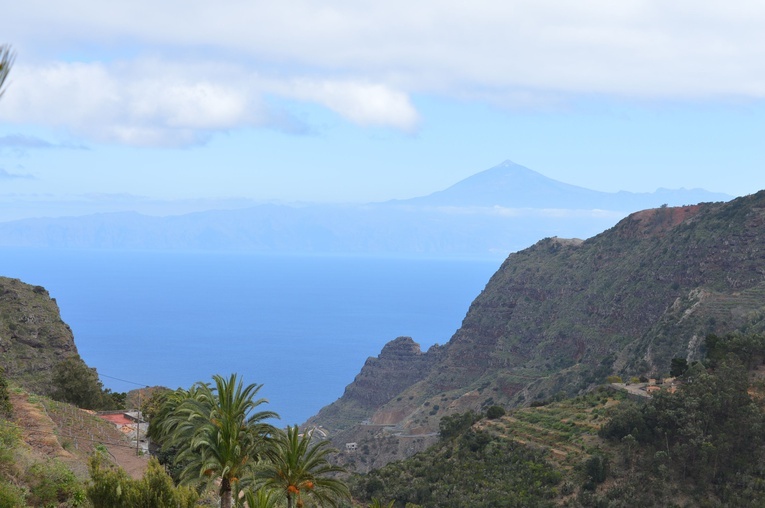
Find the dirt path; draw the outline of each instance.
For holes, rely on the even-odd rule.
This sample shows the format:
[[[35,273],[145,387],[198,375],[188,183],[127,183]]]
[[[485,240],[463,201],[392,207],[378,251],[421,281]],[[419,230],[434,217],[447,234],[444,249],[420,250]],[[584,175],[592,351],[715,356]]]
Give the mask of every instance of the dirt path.
[[[611,383],[615,388],[623,390],[630,394],[646,398],[652,397],[647,393],[645,389],[648,384],[646,383],[627,384],[623,383]]]
[[[148,455],[137,456],[134,448],[126,446],[121,446],[113,445],[105,445],[109,451],[112,457],[118,465],[128,473],[128,475],[135,479],[141,478],[147,469],[148,463]]]

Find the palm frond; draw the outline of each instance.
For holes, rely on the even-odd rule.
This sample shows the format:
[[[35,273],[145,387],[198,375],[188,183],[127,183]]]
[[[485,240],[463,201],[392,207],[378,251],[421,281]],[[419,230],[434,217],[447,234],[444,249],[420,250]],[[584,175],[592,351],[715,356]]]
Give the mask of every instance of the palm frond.
[[[278,492],[290,502],[295,497],[311,498],[323,506],[337,506],[340,500],[350,500],[350,494],[346,483],[327,475],[346,471],[341,467],[332,465],[328,460],[328,456],[335,451],[329,447],[329,443],[325,441],[312,442],[310,434],[300,435],[298,427],[293,426],[284,431],[279,431],[273,438],[273,447],[269,453],[268,460],[261,464],[255,473],[255,485]]]
[[[9,45],[0,45],[0,98],[5,93],[4,85],[15,59],[15,53],[11,49]]]

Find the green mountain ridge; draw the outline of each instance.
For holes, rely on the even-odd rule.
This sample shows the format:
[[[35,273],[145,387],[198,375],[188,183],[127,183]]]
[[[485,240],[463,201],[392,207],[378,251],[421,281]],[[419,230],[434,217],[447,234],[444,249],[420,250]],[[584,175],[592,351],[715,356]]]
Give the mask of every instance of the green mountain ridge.
[[[757,333],[765,328],[765,191],[728,202],[678,207],[665,207],[633,213],[612,228],[583,242],[548,237],[527,249],[510,255],[472,304],[460,328],[448,343],[423,353],[412,342],[396,354],[387,346],[377,359],[370,359],[339,400],[321,410],[307,425],[324,427],[341,450],[348,441],[371,447],[370,463],[379,464],[417,452],[421,446],[391,445],[389,437],[402,436],[427,436],[437,431],[442,416],[499,404],[509,407],[521,406],[559,394],[574,395],[587,391],[610,375],[667,375],[671,358],[680,357],[692,361],[700,357],[703,339],[708,333],[725,334],[735,331]],[[414,362],[420,370],[417,375],[398,378],[408,386],[388,397],[389,379],[410,370]],[[405,339],[396,339],[395,344],[404,345]],[[369,403],[386,399],[381,405]]]

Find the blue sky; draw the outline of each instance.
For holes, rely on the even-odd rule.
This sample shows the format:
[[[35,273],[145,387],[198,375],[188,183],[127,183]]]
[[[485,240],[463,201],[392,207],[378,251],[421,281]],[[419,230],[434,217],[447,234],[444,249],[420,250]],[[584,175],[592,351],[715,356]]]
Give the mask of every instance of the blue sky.
[[[765,4],[760,2],[616,1],[569,2],[544,0],[379,2],[237,1],[206,2],[195,0],[108,2],[82,0],[60,3],[27,0],[4,6],[0,34],[17,54],[0,108],[0,219],[131,209],[160,214],[265,201],[368,202],[428,194],[509,159],[561,181],[604,191],[687,187],[742,195],[765,189]]]

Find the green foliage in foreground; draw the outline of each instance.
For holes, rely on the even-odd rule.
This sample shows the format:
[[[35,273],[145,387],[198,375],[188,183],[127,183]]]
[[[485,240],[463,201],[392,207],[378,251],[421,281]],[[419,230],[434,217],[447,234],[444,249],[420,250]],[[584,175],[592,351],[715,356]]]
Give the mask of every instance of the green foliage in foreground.
[[[531,448],[516,442],[508,437],[497,435],[475,428],[471,428],[452,439],[443,440],[432,448],[407,460],[391,464],[365,475],[354,476],[351,486],[354,495],[368,502],[372,499],[396,499],[396,506],[404,507],[408,503],[431,507],[457,508],[553,506],[553,500],[557,495],[556,486],[560,483],[561,475],[545,457],[546,451]]]
[[[22,441],[22,433],[20,428],[10,421],[0,418],[0,507],[9,507],[38,506],[75,507],[83,505],[85,498],[84,487],[71,470],[63,463],[56,459],[50,459],[30,463],[26,459],[20,460],[20,448]]]
[[[373,498],[371,503],[368,508],[394,508],[394,501],[390,501],[386,503],[377,499],[378,498]]]
[[[691,365],[683,377],[683,383],[676,393],[662,391],[645,404],[623,403],[614,412],[599,434],[619,446],[619,453],[613,457],[625,470],[604,497],[643,503],[664,504],[673,499],[671,492],[677,491],[694,500],[691,505],[722,506],[765,506],[765,415],[748,393],[750,386],[747,369],[732,355],[725,360],[716,359],[716,369],[708,370],[699,364]],[[640,488],[640,484],[651,485],[650,489]]]
[[[2,367],[0,367],[0,418],[9,418],[12,414],[12,406],[10,400],[10,396],[8,390],[8,384],[3,371]]]
[[[81,506],[85,498],[84,490],[82,485],[71,470],[64,464],[54,459],[43,462],[39,462],[29,467],[26,474],[26,483],[29,488],[29,495],[26,502],[31,506],[77,506]]]
[[[350,498],[346,484],[335,477],[345,469],[329,463],[329,456],[336,452],[325,440],[314,441],[309,433],[301,435],[297,426],[288,426],[286,431],[278,430],[263,420],[279,417],[271,411],[257,411],[267,400],[255,398],[262,385],[246,385],[234,374],[227,378],[213,376],[214,385],[198,382],[188,390],[180,389],[158,395],[154,402],[149,431],[150,437],[160,443],[169,460],[179,469],[179,482],[200,486],[215,486],[219,494],[221,507],[241,506],[245,500],[251,508],[293,507],[312,506],[346,506]]]
[[[17,470],[14,456],[16,448],[21,440],[21,430],[14,424],[0,416],[0,507],[7,507],[24,506],[26,493],[17,483],[11,480],[20,472]]]
[[[178,390],[176,394],[168,398],[167,408],[160,410],[160,417],[151,422],[165,446],[177,447],[178,451],[174,461],[182,466],[180,477],[182,483],[211,485],[218,483],[222,508],[230,508],[233,504],[233,493],[246,486],[251,479],[259,459],[265,455],[275,429],[263,421],[278,416],[271,411],[256,411],[267,400],[255,398],[262,385],[252,384],[245,386],[235,373],[228,378],[217,375],[213,377],[214,385],[198,382],[188,391]]]
[[[167,474],[162,466],[154,459],[150,460],[148,469],[143,478],[139,480],[132,480],[122,469],[111,466],[101,455],[95,455],[91,458],[90,467],[91,482],[87,489],[87,496],[94,508],[134,508],[138,507],[165,508],[190,508],[194,507],[199,496],[191,487],[175,487],[172,480]]]

